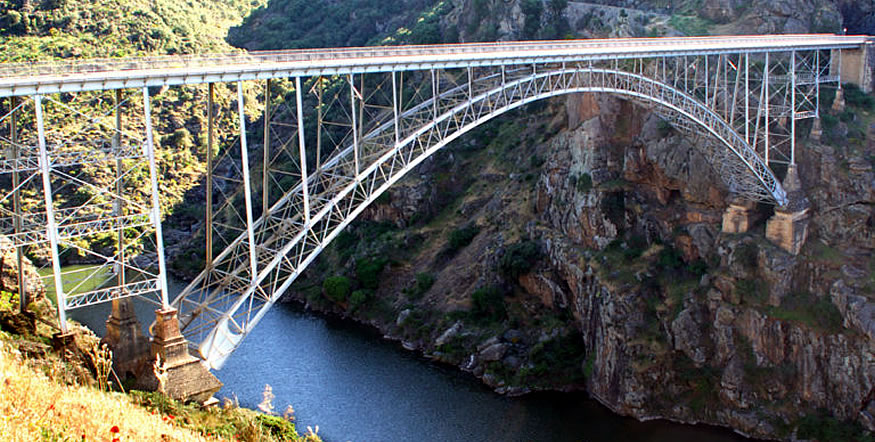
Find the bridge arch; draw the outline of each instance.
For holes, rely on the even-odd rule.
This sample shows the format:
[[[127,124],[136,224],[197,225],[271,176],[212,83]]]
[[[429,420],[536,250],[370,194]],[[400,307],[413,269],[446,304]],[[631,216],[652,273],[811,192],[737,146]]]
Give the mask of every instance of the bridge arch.
[[[241,258],[250,245],[246,233],[242,234],[216,258],[216,266],[203,271],[172,303],[179,309],[184,336],[197,345],[203,359],[213,368],[220,368],[226,359],[298,276],[338,234],[384,192],[423,161],[464,134],[500,115],[536,101],[571,93],[607,93],[654,105],[668,115],[670,120],[690,123],[719,144],[723,154],[736,162],[736,170],[745,170],[748,182],[752,181],[778,204],[786,204],[786,195],[777,178],[756,152],[724,119],[698,100],[676,88],[639,74],[615,69],[568,67],[549,70],[498,83],[495,75],[483,81],[496,82],[491,87],[475,95],[469,94],[453,106],[390,145],[371,163],[352,174],[354,146],[350,145],[336,153],[308,182],[308,190],[317,174],[332,170],[347,170],[341,175],[352,176],[321,199],[326,201],[310,213],[302,214],[304,187],[301,183],[274,203],[267,216],[255,221],[253,227],[261,241],[253,245],[260,254],[272,253],[273,257],[254,276]],[[360,140],[366,142],[394,130],[398,117],[385,121]],[[435,105],[433,97],[409,109],[405,114],[415,114]],[[458,95],[463,86],[444,91],[437,99]]]

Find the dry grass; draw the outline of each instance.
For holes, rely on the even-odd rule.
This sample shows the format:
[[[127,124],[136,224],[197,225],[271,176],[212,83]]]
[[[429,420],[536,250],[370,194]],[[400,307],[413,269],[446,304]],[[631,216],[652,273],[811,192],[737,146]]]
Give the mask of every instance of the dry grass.
[[[153,414],[133,404],[127,396],[117,393],[106,393],[87,387],[62,385],[29,367],[21,355],[4,343],[0,343],[0,434],[5,441],[66,440],[134,441],[157,440],[182,441],[207,440],[192,431],[175,427],[164,421],[161,415]],[[119,429],[117,433],[112,432],[115,426]]]

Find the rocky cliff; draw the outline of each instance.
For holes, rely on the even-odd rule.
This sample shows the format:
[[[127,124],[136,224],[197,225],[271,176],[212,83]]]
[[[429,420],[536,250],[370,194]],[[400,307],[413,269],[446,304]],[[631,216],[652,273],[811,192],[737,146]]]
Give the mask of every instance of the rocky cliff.
[[[847,108],[823,111],[823,135],[800,140],[799,167],[804,190],[812,203],[809,241],[798,256],[789,255],[764,239],[763,218],[749,234],[721,234],[720,223],[729,195],[700,149],[646,109],[608,96],[579,95],[531,105],[488,124],[423,163],[339,237],[296,283],[289,296],[319,311],[343,315],[373,325],[407,348],[473,373],[501,393],[520,394],[539,389],[584,389],[616,412],[643,419],[658,418],[723,425],[757,437],[850,440],[875,427],[875,367],[873,361],[875,270],[875,190],[872,99],[850,88]],[[428,38],[471,40],[695,34],[836,31],[852,22],[865,29],[869,3],[816,0],[661,2],[659,7],[633,0],[596,2],[448,0],[432,8],[440,29],[428,28]],[[764,219],[774,208],[761,206]]]

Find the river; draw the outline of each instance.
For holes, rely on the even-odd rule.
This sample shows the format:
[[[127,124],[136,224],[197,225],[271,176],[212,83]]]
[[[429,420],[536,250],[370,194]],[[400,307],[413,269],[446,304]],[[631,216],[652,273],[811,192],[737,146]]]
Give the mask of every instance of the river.
[[[495,394],[475,379],[453,368],[434,364],[400,348],[398,344],[385,341],[370,329],[343,321],[315,316],[297,305],[279,304],[272,309],[228,361],[224,369],[214,372],[225,385],[216,397],[236,398],[243,407],[256,408],[261,401],[265,385],[270,385],[275,396],[273,405],[280,414],[289,404],[294,407],[299,432],[311,426],[328,442],[361,441],[442,441],[671,442],[725,442],[747,440],[729,431],[716,428],[675,424],[662,421],[641,422],[615,415],[583,394],[543,393],[511,398]],[[104,332],[110,305],[106,304],[71,312],[72,317],[85,323],[99,334]],[[151,322],[152,306],[143,302],[135,307],[143,322]],[[179,290],[182,284],[175,282],[171,290]]]

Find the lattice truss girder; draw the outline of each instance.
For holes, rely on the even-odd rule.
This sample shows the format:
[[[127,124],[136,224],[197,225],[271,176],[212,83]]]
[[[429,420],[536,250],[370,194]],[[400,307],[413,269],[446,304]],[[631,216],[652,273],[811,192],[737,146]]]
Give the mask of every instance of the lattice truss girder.
[[[52,269],[45,278],[46,285],[56,287],[61,328],[66,329],[66,311],[123,297],[137,296],[153,300],[160,298],[158,256],[155,235],[153,192],[148,185],[150,169],[143,117],[143,98],[132,92],[106,91],[6,99],[1,105],[5,112],[0,119],[0,232],[11,243],[20,259],[30,255],[37,265]],[[61,264],[88,263],[88,268],[61,269]]]
[[[211,187],[220,199],[210,207],[221,222],[212,223],[217,254],[208,258],[209,266],[175,299],[184,333],[210,364],[217,368],[302,271],[336,235],[384,191],[433,152],[490,118],[533,101],[570,92],[602,92],[616,94],[649,106],[684,133],[696,138],[698,145],[732,193],[751,199],[786,204],[786,195],[768,163],[794,160],[796,120],[818,116],[818,93],[822,83],[837,80],[830,73],[830,53],[826,50],[620,59],[389,72],[271,80],[260,94],[266,105],[261,144],[266,147],[261,166],[243,167],[249,148],[227,147],[219,164],[226,180],[256,183],[250,192],[262,200],[246,202],[242,186]]]

